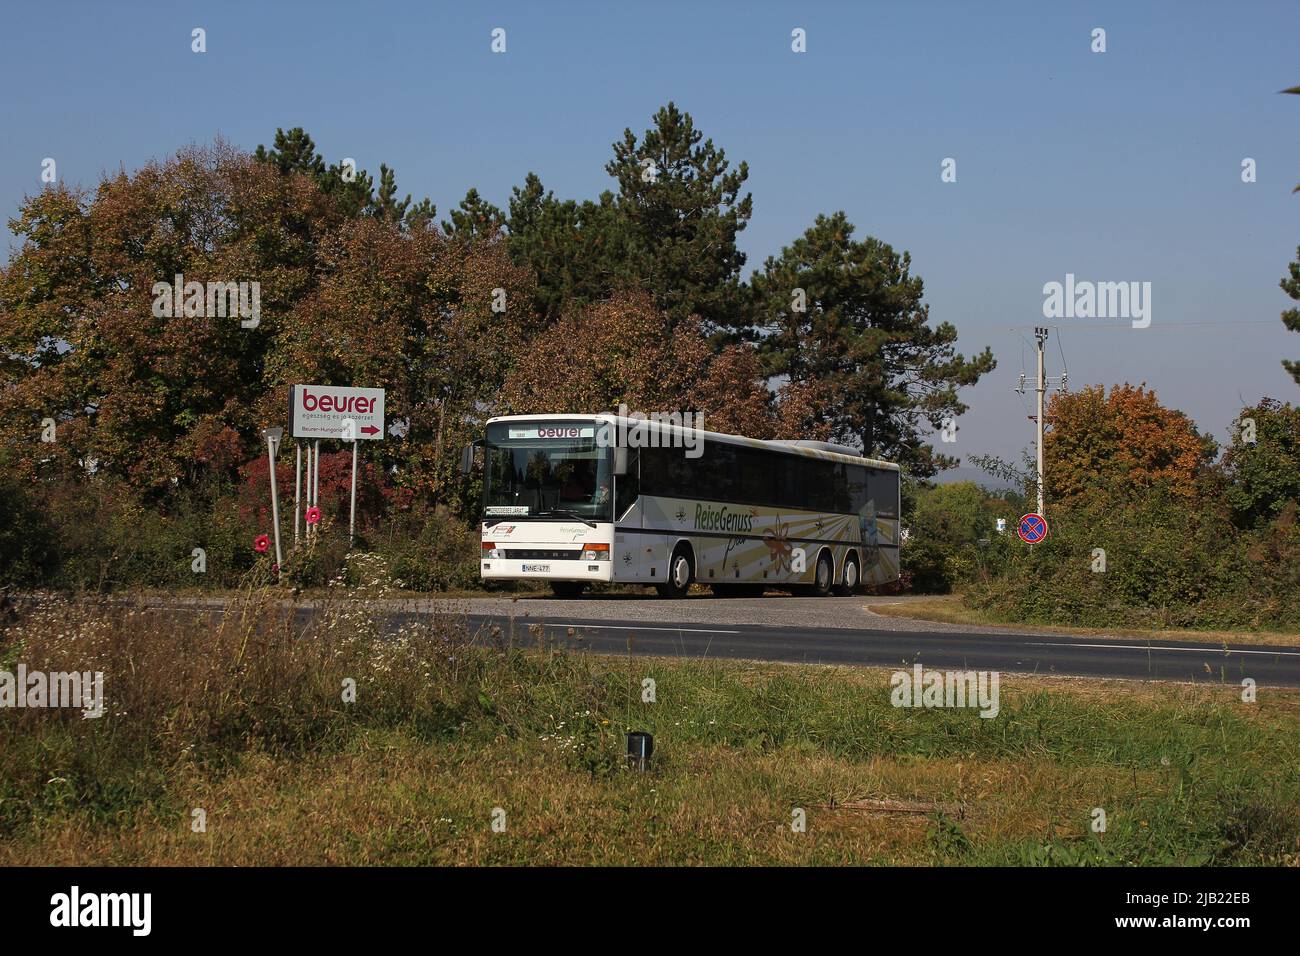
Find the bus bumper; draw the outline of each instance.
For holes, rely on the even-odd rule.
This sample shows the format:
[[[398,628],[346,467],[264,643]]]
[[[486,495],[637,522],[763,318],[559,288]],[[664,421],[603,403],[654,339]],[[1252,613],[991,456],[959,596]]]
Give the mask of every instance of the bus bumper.
[[[612,561],[546,560],[483,559],[479,568],[482,580],[552,580],[589,582],[596,581],[607,582],[613,580]]]

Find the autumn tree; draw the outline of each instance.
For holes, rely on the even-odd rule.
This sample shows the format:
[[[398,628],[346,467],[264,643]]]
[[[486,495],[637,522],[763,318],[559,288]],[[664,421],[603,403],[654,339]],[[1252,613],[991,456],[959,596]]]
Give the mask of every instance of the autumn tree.
[[[1083,498],[1140,492],[1162,485],[1178,498],[1189,500],[1197,497],[1199,478],[1217,450],[1211,437],[1200,435],[1191,419],[1181,412],[1163,407],[1153,390],[1127,384],[1112,387],[1108,395],[1102,385],[1052,396],[1045,413],[1045,480],[1050,500],[1067,505]]]
[[[574,307],[556,323],[537,337],[507,379],[501,394],[501,409],[514,413],[560,412],[589,413],[615,411],[621,403],[633,411],[647,412],[701,411],[707,430],[745,434],[754,437],[819,437],[802,431],[814,405],[810,395],[797,387],[778,395],[767,388],[757,356],[747,346],[737,345],[716,353],[695,318],[677,323],[643,291],[625,291],[596,304]]]
[[[259,160],[220,144],[106,179],[93,197],[56,187],[30,198],[12,225],[24,244],[0,276],[0,437],[4,456],[22,474],[85,476],[90,469],[126,480],[138,493],[158,500],[206,475],[234,478],[239,465],[259,453],[259,427],[284,422],[287,386],[302,382],[386,387],[387,414],[408,432],[403,442],[365,443],[364,454],[409,492],[437,499],[455,497],[454,452],[490,408],[512,357],[533,332],[531,275],[511,261],[501,240],[402,228],[395,217],[403,204],[392,199],[392,216],[351,216],[312,176],[307,141],[285,139],[280,159]],[[177,274],[187,283],[247,282],[260,288],[260,313],[252,320],[211,314],[201,292],[193,310],[170,294]],[[54,420],[56,441],[41,442],[46,420]]]
[[[386,388],[386,417],[403,431],[403,440],[365,451],[393,470],[393,482],[417,495],[446,500],[457,479],[454,465],[459,447],[471,440],[496,398],[512,359],[534,332],[531,274],[512,263],[500,239],[446,237],[435,230],[404,233],[385,223],[362,218],[345,224],[322,253],[322,283],[287,319],[270,362],[263,415],[276,415],[289,383],[308,381]]]
[[[158,494],[205,471],[230,472],[242,459],[259,423],[254,412],[264,387],[262,373],[269,345],[288,309],[315,281],[315,249],[341,220],[337,207],[306,177],[283,177],[274,169],[220,143],[210,148],[188,148],[164,163],[151,163],[133,175],[118,173],[104,180],[93,196],[57,187],[27,199],[11,227],[23,245],[0,274],[0,352],[7,356],[0,398],[0,434],[16,466],[29,473],[85,474],[90,467],[124,478],[142,492]],[[186,282],[259,283],[260,312],[252,319],[209,314],[203,294],[199,303],[175,301],[170,289],[177,274]],[[55,442],[38,441],[46,418],[57,423]]]
[[[996,365],[990,349],[968,359],[955,352],[956,329],[948,322],[931,325],[921,278],[912,274],[910,256],[871,236],[858,242],[844,213],[818,216],[812,227],[754,275],[752,283],[757,302],[757,341],[768,375],[785,377],[794,383],[815,384],[826,392],[819,418],[836,440],[860,446],[866,454],[900,462],[916,477],[929,477],[956,460],[936,453],[924,438],[924,427],[941,428],[946,418],[960,416],[968,407],[958,399],[958,388],[973,384]]]

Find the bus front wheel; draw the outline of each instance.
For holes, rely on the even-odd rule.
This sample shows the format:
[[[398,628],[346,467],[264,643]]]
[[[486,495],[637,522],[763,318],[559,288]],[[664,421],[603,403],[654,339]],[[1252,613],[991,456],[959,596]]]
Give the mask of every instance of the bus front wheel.
[[[685,549],[679,549],[674,552],[669,564],[667,581],[657,587],[660,597],[681,598],[687,595],[693,575],[693,570],[689,554]]]
[[[814,580],[809,589],[812,596],[823,597],[831,593],[833,581],[833,563],[829,552],[822,551],[818,558]]]

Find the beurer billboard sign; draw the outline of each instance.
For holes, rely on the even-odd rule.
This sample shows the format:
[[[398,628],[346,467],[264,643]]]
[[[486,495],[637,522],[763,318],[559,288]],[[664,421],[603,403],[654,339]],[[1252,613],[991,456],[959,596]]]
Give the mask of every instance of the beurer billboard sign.
[[[306,438],[354,440],[382,439],[384,432],[384,389],[356,388],[311,385],[293,385],[290,389],[290,428],[293,438]]]

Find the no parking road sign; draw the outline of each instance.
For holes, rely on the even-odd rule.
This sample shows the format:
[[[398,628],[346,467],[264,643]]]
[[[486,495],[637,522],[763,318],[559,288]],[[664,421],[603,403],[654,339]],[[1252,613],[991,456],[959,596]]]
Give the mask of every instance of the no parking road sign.
[[[1018,534],[1024,541],[1031,544],[1038,543],[1045,539],[1047,535],[1047,524],[1044,517],[1036,513],[1030,513],[1023,516],[1020,520],[1018,528]]]

